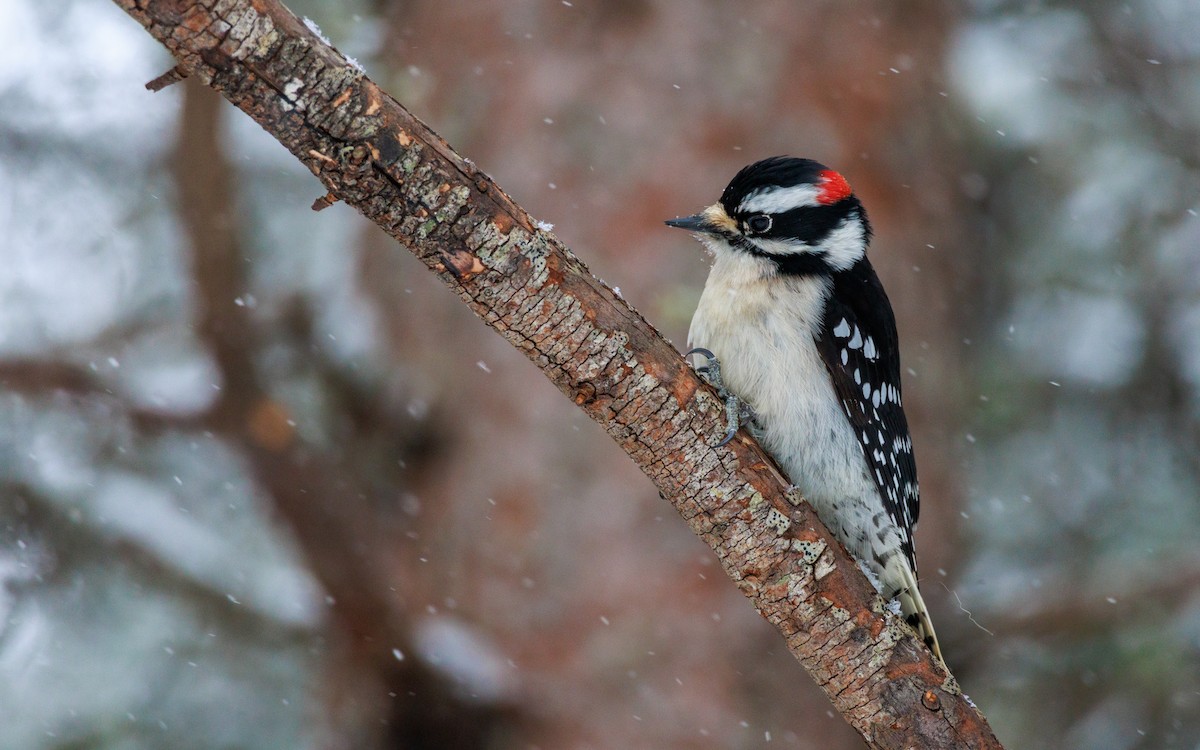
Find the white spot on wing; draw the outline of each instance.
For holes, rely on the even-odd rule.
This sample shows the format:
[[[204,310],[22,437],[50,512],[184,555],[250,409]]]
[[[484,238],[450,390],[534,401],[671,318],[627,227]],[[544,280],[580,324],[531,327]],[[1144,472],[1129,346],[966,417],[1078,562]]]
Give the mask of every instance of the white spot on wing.
[[[873,339],[869,335],[866,339],[864,349],[864,355],[873,360],[877,358],[877,351]]]
[[[850,332],[850,327],[847,320],[844,317],[833,330],[834,335],[843,338],[847,337]]]
[[[862,341],[859,330],[856,326],[853,330],[853,335],[851,339],[848,343],[849,348],[858,349],[862,347]]]

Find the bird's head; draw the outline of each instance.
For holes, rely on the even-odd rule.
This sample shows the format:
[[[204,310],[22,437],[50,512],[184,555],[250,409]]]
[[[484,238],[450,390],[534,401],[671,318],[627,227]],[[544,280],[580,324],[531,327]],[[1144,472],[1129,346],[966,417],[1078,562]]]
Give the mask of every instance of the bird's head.
[[[780,272],[804,275],[832,273],[849,269],[865,256],[871,230],[865,211],[843,176],[813,160],[779,156],[756,162],[741,169],[724,190],[719,201],[695,215],[666,221],[667,225],[692,231],[716,254],[723,252],[745,253],[772,261]]]

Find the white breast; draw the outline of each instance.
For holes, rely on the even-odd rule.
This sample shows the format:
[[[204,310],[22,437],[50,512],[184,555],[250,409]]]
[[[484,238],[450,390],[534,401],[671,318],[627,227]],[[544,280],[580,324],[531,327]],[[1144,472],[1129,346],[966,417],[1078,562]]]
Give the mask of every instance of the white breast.
[[[867,541],[857,538],[880,507],[877,493],[853,430],[837,397],[815,343],[829,289],[829,280],[816,277],[778,277],[770,261],[709,243],[716,259],[689,330],[689,345],[710,349],[721,361],[724,385],[752,407],[763,433],[761,441],[834,532],[852,549]]]

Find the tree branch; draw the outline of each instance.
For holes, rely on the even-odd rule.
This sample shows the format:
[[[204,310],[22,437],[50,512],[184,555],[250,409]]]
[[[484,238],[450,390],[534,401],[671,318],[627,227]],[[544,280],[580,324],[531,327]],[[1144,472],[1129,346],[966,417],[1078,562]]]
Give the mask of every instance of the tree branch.
[[[180,70],[215,88],[270,132],[317,176],[331,195],[353,206],[410,249],[483,320],[529,357],[553,383],[612,436],[715,552],[727,573],[787,640],[788,647],[823,688],[845,719],[875,748],[1001,748],[984,719],[904,623],[889,611],[843,548],[821,524],[808,504],[788,501],[783,478],[757,444],[743,434],[725,448],[713,448],[723,432],[723,405],[649,323],[604,285],[555,236],[543,230],[486,175],[461,156],[275,0],[114,0],[175,54]]]

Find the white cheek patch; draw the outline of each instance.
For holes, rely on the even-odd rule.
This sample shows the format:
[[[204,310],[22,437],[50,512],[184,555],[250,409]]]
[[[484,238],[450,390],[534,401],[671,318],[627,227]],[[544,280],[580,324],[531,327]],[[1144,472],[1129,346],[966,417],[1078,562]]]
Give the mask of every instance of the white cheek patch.
[[[798,255],[805,253],[822,253],[822,248],[814,247],[802,242],[761,238],[755,237],[750,239],[762,252],[775,256]]]
[[[738,212],[776,214],[798,208],[821,205],[818,200],[822,190],[814,185],[806,184],[789,187],[766,187],[750,194],[738,205]]]
[[[854,266],[865,254],[865,231],[862,221],[856,216],[851,215],[837,227],[831,231],[820,247],[830,265],[839,270],[846,270]]]

